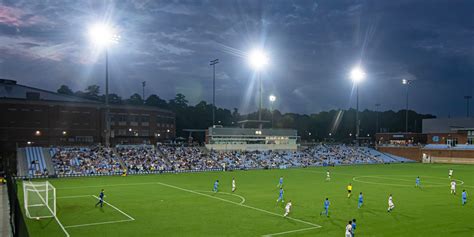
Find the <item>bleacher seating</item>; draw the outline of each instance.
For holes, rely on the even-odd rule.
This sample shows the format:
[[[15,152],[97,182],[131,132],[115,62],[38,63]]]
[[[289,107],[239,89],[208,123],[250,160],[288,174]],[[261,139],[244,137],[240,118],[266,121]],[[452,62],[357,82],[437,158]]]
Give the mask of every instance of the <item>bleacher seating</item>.
[[[298,151],[205,151],[198,147],[171,145],[160,145],[156,147],[149,145],[134,145],[119,146],[115,149],[108,149],[101,147],[54,147],[49,149],[56,174],[60,176],[77,175],[88,175],[121,174],[126,170],[130,173],[177,172],[206,170],[235,169],[246,169],[300,167],[335,165],[370,164],[404,162],[411,160],[383,153],[367,147],[362,147],[339,144],[320,144]],[[46,164],[41,147],[27,147],[26,152],[29,168],[33,168],[30,174],[42,174],[45,170]]]
[[[44,175],[48,173],[44,156],[43,151],[41,147],[26,147],[25,150],[28,167],[28,173],[31,177],[32,176]]]

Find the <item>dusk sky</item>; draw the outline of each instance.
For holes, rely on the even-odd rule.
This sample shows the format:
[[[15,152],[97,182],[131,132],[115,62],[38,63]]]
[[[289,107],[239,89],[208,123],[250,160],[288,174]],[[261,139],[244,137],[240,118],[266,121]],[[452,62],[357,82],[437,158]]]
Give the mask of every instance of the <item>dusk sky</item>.
[[[368,78],[360,84],[360,108],[374,109],[377,102],[383,105],[379,109],[402,109],[405,105],[405,87],[401,84],[402,79],[414,80],[410,87],[410,108],[422,113],[430,113],[443,117],[465,117],[466,103],[463,97],[472,94],[474,75],[474,1],[448,0],[444,1],[402,0],[347,1],[339,0],[315,1],[291,0],[259,1],[255,0],[243,1],[224,0],[166,1],[131,0],[104,1],[0,0],[0,78],[15,79],[21,84],[55,91],[62,84],[68,85],[75,91],[84,89],[87,85],[98,84],[104,90],[104,54],[92,46],[87,36],[88,27],[96,22],[105,22],[118,28],[121,38],[119,43],[110,47],[109,52],[111,91],[127,98],[133,93],[141,93],[141,81],[147,81],[146,95],[155,94],[167,100],[173,98],[176,93],[183,93],[193,105],[201,100],[212,101],[212,70],[208,61],[218,58],[220,62],[216,67],[217,106],[231,109],[235,107],[242,113],[257,110],[255,74],[247,61],[247,53],[255,48],[263,48],[271,61],[262,73],[266,108],[270,93],[278,96],[274,107],[284,112],[313,113],[331,109],[345,109],[355,106],[355,96],[349,74],[352,67],[359,64],[365,69]]]

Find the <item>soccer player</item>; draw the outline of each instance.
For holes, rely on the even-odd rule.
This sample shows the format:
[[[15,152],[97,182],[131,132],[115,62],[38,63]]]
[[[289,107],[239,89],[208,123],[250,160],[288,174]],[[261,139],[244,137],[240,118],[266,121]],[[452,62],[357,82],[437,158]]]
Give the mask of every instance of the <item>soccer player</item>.
[[[282,187],[281,189],[280,187],[279,196],[276,202],[278,203],[280,201],[284,202],[283,196],[284,192]]]
[[[363,196],[362,192],[360,192],[358,200],[358,208],[362,208],[361,207],[363,204]]]
[[[392,194],[390,194],[388,201],[388,210],[386,211],[391,212],[394,208],[395,206],[394,205],[392,197]]]
[[[98,203],[95,204],[95,207],[100,204],[101,209],[103,207],[104,197],[104,189],[102,189],[99,195],[99,199]]]
[[[327,170],[326,175],[326,181],[330,181],[330,174],[329,170]]]
[[[346,225],[345,237],[352,237],[352,221],[349,221],[348,225]]]
[[[233,176],[232,183],[232,191],[233,193],[236,189],[235,179]]]
[[[464,206],[467,202],[467,192],[464,190],[463,189],[462,196],[462,205]]]
[[[283,185],[283,176],[281,176],[279,180],[279,182],[277,186],[278,187],[281,189]]]
[[[451,182],[451,194],[457,195],[456,194],[456,182],[457,181],[453,180]]]
[[[352,237],[356,236],[355,235],[356,225],[356,219],[353,219],[352,222]]]
[[[216,180],[214,184],[213,191],[213,192],[217,193],[218,192],[219,180]]]
[[[292,205],[291,200],[286,204],[285,208],[285,212],[284,217],[286,217],[290,212],[291,207]]]
[[[320,214],[321,216],[324,212],[325,214],[328,218],[329,217],[328,215],[328,211],[330,204],[330,203],[327,197],[324,202],[324,211],[323,210]]]
[[[350,198],[351,196],[352,188],[352,184],[350,183],[347,187],[348,194],[347,197]]]
[[[416,182],[415,187],[421,188],[420,182],[420,178],[419,175],[416,179]]]
[[[449,172],[448,177],[450,180],[453,174],[453,169],[450,169]]]

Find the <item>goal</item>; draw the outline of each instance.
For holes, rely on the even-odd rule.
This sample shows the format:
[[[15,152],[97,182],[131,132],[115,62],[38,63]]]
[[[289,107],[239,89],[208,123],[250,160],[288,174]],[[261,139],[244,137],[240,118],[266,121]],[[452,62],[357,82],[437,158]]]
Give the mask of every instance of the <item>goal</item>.
[[[47,181],[43,182],[29,182],[25,181],[23,183],[24,205],[26,216],[31,219],[36,218],[36,219],[43,218],[48,218],[56,216],[56,188]]]

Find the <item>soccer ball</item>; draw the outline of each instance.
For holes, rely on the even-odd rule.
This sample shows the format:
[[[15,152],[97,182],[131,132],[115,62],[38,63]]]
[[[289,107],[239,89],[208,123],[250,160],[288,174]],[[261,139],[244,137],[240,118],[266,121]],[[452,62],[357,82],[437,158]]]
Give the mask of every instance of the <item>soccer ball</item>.
[[[36,220],[39,221],[41,219],[38,217],[36,217]]]

